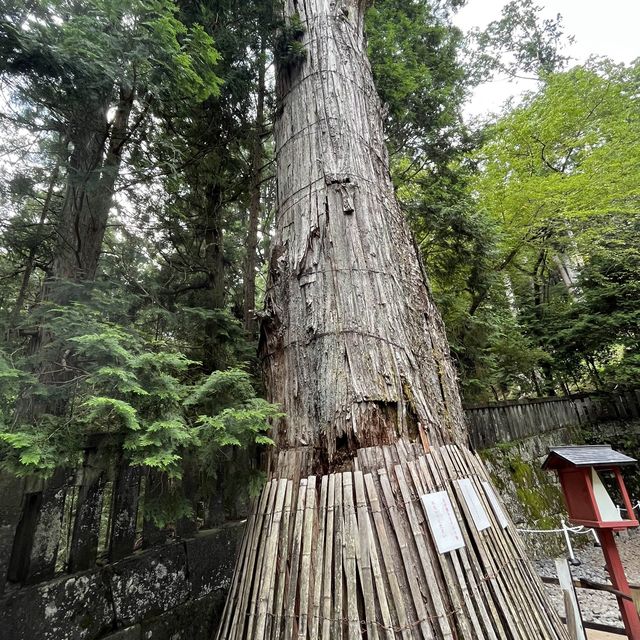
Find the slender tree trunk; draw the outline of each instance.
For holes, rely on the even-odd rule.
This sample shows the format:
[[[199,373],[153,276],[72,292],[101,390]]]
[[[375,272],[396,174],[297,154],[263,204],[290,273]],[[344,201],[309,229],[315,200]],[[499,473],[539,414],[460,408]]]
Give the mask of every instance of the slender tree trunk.
[[[577,392],[579,393],[583,392],[579,382],[573,369],[570,371],[571,377],[575,385]]]
[[[596,365],[595,360],[591,355],[585,355],[584,357],[587,364],[587,368],[589,372],[593,382],[597,391],[603,388],[603,382]]]
[[[533,297],[535,317],[539,327],[542,327],[544,322],[543,305],[543,284],[542,280],[546,257],[546,250],[543,249],[540,253],[533,272],[533,278],[532,282],[533,290]],[[543,391],[545,396],[556,396],[555,383],[552,364],[548,362],[541,362],[541,368],[543,383]]]
[[[222,310],[225,306],[224,253],[223,241],[224,237],[222,218],[222,193],[220,187],[217,183],[213,182],[207,186],[205,197],[205,209],[203,235],[205,244],[205,263],[207,271],[207,308],[214,310]],[[221,342],[221,335],[218,319],[212,318],[205,321],[205,328],[203,366],[207,373],[224,367]]]
[[[278,213],[260,347],[270,399],[281,404],[287,415],[274,426],[275,445],[269,481],[249,520],[218,638],[232,640],[352,639],[554,639],[566,637],[511,523],[493,518],[489,529],[479,534],[457,480],[467,478],[487,515],[491,509],[486,497],[493,494],[480,461],[469,450],[460,399],[441,319],[431,299],[415,246],[397,204],[389,175],[379,105],[365,51],[363,0],[286,0],[285,13],[289,21],[298,13],[305,30],[306,61],[280,63],[277,79],[279,106],[275,132],[278,173]],[[422,496],[445,500],[466,535],[464,546],[455,551],[437,551],[450,527],[428,519]]]
[[[532,370],[532,379],[536,392],[537,397],[543,397],[544,395],[541,389],[538,378],[535,368],[533,369]]]
[[[568,255],[561,253],[559,254],[554,254],[553,259],[560,277],[568,293],[572,300],[576,300],[577,298],[579,274]]]
[[[543,362],[541,365],[541,369],[542,373],[544,389],[544,396],[556,397],[557,393],[555,387],[555,382],[553,368],[551,364],[547,362]]]
[[[33,243],[28,255],[18,296],[11,314],[11,324],[14,326],[24,305],[31,277],[35,266],[35,262],[41,242]],[[60,161],[58,161],[52,173],[45,198],[36,229],[36,236],[41,237],[49,212],[54,189],[59,177]]]
[[[264,153],[262,138],[264,131],[264,107],[266,86],[265,82],[266,66],[266,42],[262,39],[259,62],[255,130],[252,150],[251,167],[251,180],[248,224],[245,261],[243,273],[244,286],[243,299],[243,317],[245,329],[249,335],[255,335],[257,326],[255,314],[256,290],[256,277],[258,234],[258,230],[261,208],[261,182]]]

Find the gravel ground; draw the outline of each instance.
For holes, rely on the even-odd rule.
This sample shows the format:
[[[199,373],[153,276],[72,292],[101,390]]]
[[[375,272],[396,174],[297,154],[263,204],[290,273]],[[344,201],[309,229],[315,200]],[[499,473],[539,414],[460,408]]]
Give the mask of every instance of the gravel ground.
[[[578,588],[577,593],[584,620],[619,627],[623,626],[615,596],[611,594]],[[604,557],[600,548],[595,546],[590,538],[588,545],[574,551],[577,559],[581,561],[581,565],[570,567],[575,578],[583,578],[606,584],[611,584],[606,573]],[[627,578],[630,583],[640,584],[640,531],[635,530],[624,532],[617,536],[618,547]],[[557,577],[553,558],[533,561],[540,576]],[[564,616],[564,604],[559,587],[552,585],[545,585],[554,604],[560,614]]]

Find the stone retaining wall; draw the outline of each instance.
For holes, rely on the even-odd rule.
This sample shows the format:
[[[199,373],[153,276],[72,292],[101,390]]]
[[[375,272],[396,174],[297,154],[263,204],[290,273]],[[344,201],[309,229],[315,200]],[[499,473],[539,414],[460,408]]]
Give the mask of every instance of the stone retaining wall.
[[[232,576],[236,550],[243,528],[240,522],[202,532],[191,538],[167,544],[134,554],[114,563],[29,586],[13,589],[0,599],[0,640],[209,640],[217,625]]]

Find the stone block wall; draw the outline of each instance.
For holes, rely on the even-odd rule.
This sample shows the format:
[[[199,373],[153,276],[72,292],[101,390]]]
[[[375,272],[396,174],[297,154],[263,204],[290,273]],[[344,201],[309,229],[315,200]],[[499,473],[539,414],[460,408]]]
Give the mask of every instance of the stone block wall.
[[[0,640],[209,640],[217,625],[232,576],[236,550],[242,533],[243,523],[234,523],[215,529],[201,532],[191,538],[166,544],[133,554],[114,563],[9,591],[0,600]]]

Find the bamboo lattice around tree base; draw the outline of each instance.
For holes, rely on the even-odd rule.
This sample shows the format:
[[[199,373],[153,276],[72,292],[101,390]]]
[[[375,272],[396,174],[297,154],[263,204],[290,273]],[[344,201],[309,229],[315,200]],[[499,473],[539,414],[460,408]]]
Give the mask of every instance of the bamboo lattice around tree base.
[[[299,480],[275,479],[267,484],[249,520],[218,636],[218,640],[308,639],[313,640],[366,639],[516,639],[547,640],[568,637],[546,598],[512,523],[502,529],[480,483],[488,478],[479,460],[469,452],[452,445],[424,452],[418,445],[401,440],[394,445],[359,450],[352,471]],[[464,548],[438,555],[427,522],[420,496],[435,491],[447,491],[464,534]],[[491,527],[478,532],[456,480],[470,477],[491,519]]]

